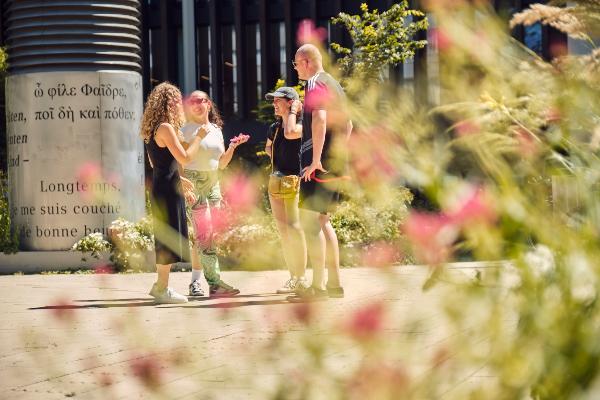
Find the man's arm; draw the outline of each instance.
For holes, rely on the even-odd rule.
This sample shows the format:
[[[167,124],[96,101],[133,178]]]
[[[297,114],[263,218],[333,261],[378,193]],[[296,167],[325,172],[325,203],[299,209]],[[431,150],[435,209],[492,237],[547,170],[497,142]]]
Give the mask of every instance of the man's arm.
[[[312,112],[312,122],[311,126],[312,130],[312,154],[313,152],[312,162],[310,166],[304,168],[302,177],[305,181],[309,181],[313,173],[318,170],[326,172],[325,171],[322,166],[322,162],[321,158],[323,149],[324,147],[326,131],[327,113],[325,110],[316,110]]]
[[[348,120],[346,124],[346,140],[349,140],[353,129],[353,124],[351,120]]]

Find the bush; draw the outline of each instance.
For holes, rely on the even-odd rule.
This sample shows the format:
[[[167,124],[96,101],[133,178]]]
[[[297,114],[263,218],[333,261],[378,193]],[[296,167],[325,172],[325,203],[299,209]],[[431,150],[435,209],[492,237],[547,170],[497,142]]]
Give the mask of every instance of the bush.
[[[380,203],[373,203],[364,196],[349,199],[341,203],[331,218],[331,222],[336,232],[339,241],[341,262],[344,265],[361,265],[364,261],[362,255],[371,247],[385,243],[397,245],[404,250],[403,238],[401,232],[401,226],[408,213],[408,207],[412,199],[412,195],[408,189],[400,187],[390,189],[389,198]],[[409,258],[398,251],[398,255],[392,262],[406,262]]]
[[[11,222],[10,209],[8,201],[8,195],[7,178],[4,172],[0,171],[0,251],[6,254],[16,253],[19,249],[19,243],[18,230],[11,226]]]
[[[121,272],[133,270],[146,270],[147,252],[154,250],[154,241],[151,220],[147,217],[142,219],[137,223],[133,223],[122,218],[113,221],[109,227],[109,234],[107,238],[101,233],[92,233],[81,239],[73,245],[72,251],[79,251],[84,254],[89,253],[94,259],[99,259],[102,252],[111,252],[109,259],[116,272]],[[81,260],[86,261],[85,256]]]

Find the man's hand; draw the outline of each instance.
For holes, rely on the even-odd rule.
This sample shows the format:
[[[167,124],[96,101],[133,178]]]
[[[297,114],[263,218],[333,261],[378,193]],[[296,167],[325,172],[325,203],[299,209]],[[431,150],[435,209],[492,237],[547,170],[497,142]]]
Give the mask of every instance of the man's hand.
[[[322,167],[322,163],[320,161],[317,163],[313,162],[310,166],[303,168],[302,172],[302,176],[301,179],[304,179],[305,182],[311,180],[311,178],[312,174],[316,172],[318,170],[324,172],[328,172]]]

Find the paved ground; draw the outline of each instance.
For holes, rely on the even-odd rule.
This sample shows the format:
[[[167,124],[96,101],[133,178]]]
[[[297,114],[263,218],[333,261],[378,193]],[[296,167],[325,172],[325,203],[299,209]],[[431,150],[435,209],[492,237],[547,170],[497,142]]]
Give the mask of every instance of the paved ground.
[[[476,330],[455,331],[447,326],[440,307],[442,289],[423,292],[421,287],[429,272],[423,267],[401,266],[386,272],[365,268],[345,269],[342,273],[347,294],[344,299],[331,299],[314,307],[290,304],[283,295],[273,294],[287,277],[286,271],[248,272],[224,272],[224,279],[242,290],[242,295],[232,299],[203,299],[183,305],[154,305],[146,294],[155,278],[154,274],[92,275],[46,275],[0,276],[0,290],[2,294],[0,337],[0,399],[114,399],[161,398],[185,399],[206,398],[271,398],[297,375],[298,382],[318,380],[319,390],[304,398],[331,398],[334,379],[355,373],[357,363],[372,355],[400,354],[413,377],[431,368],[431,361],[450,338],[465,335],[475,342],[486,339],[477,337]],[[492,378],[479,366],[469,370],[455,372],[441,398],[453,398],[468,385],[481,385]],[[379,330],[390,340],[372,349],[355,337]],[[459,265],[451,271],[455,279],[470,279],[475,270],[472,265]],[[172,286],[182,292],[188,287],[189,273],[172,273]],[[385,322],[378,326],[377,306],[385,304]]]

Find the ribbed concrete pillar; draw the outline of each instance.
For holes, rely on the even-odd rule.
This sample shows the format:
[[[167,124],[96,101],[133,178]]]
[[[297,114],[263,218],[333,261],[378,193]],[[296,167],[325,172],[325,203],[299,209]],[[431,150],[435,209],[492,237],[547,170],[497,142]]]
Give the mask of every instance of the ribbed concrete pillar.
[[[120,216],[136,221],[145,214],[143,145],[138,135],[143,103],[142,95],[139,18],[139,2],[134,0],[94,1],[45,1],[15,0],[6,2],[6,40],[10,66],[6,86],[8,155],[11,215],[16,226],[21,227],[21,246],[23,250],[68,250],[79,238],[93,231],[105,231],[110,222]]]

